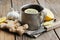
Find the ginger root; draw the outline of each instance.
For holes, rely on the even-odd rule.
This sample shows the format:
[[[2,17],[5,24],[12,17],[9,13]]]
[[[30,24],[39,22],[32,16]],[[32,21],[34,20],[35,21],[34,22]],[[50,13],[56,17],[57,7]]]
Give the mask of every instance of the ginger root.
[[[26,25],[23,25],[23,28],[24,30],[28,29],[28,24],[24,24]]]
[[[18,30],[16,30],[19,35],[22,35],[25,31],[24,29],[23,31],[23,26],[21,26],[16,29]]]
[[[7,24],[5,23],[1,23],[0,26],[0,28],[6,28]]]
[[[28,24],[25,24],[25,25],[18,27],[17,30],[16,30],[19,35],[23,35],[21,34],[25,33],[26,29],[28,29]]]
[[[21,26],[21,25],[16,19],[15,21],[11,20],[6,20],[6,23],[2,23],[0,24],[0,28],[4,28],[2,29],[6,28],[9,29],[10,32],[16,32],[20,35],[23,35],[21,34],[25,33],[26,29],[28,29],[28,24],[25,24]]]

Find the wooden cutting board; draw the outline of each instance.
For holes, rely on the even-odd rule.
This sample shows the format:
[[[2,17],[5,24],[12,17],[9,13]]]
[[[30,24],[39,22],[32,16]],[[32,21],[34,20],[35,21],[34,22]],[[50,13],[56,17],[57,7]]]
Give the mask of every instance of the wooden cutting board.
[[[47,26],[44,27],[48,30],[46,31],[49,31],[53,29],[59,28],[60,26],[60,21],[57,21],[53,23],[51,27]]]

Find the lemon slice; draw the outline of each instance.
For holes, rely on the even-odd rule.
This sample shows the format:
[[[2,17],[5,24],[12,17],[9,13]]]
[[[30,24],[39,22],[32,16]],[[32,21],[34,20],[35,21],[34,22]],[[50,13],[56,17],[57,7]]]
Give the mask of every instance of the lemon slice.
[[[6,21],[6,17],[2,17],[1,19],[0,17],[0,23],[4,23],[2,22]]]
[[[48,21],[54,19],[54,15],[49,9],[45,8],[44,9],[43,11],[47,14],[46,15],[44,19],[46,21]]]
[[[39,12],[35,9],[30,8],[28,9],[27,9],[23,12],[30,14],[35,14]]]

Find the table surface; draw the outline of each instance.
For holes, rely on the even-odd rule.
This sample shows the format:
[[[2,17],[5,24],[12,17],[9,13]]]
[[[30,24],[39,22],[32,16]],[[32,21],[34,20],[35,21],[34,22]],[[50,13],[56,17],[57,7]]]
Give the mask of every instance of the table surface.
[[[60,20],[59,16],[60,18],[60,0],[0,0],[0,17],[5,16],[6,16],[8,12],[9,12],[12,7],[15,9],[13,10],[18,10],[20,13],[20,10],[21,6],[29,3],[39,4],[43,6],[44,7],[49,8],[54,14],[56,19],[59,20]],[[0,31],[0,40],[60,40],[60,28],[59,28],[52,30],[43,34],[37,38],[36,39],[32,38],[29,37],[25,35],[19,36],[9,33],[5,32],[1,30]]]

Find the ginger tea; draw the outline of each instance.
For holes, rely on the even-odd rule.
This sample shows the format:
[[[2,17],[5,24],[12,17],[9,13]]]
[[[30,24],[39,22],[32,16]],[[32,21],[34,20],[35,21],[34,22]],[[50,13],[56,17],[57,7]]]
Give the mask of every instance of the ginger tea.
[[[37,14],[38,12],[38,10],[30,8],[28,10],[27,8],[24,12],[28,14]]]

